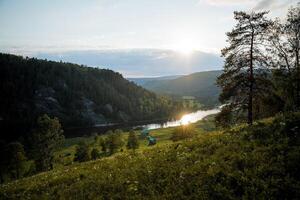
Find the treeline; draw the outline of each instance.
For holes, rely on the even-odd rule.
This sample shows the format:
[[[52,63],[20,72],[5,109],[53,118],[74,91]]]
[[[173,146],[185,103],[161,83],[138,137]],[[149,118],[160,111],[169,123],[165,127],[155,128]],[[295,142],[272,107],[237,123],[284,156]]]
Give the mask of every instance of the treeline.
[[[222,54],[225,58],[225,62],[223,74],[218,77],[217,83],[223,89],[219,99],[225,105],[222,109],[221,113],[216,117],[216,122],[222,126],[229,126],[241,122],[247,122],[252,125],[253,120],[275,115],[274,113],[299,110],[300,106],[300,67],[299,63],[300,41],[300,4],[298,3],[295,7],[291,7],[288,12],[285,20],[271,20],[266,17],[268,12],[249,13],[241,12],[235,12],[234,17],[237,23],[231,32],[227,32],[228,40],[230,45],[222,50]]]
[[[6,54],[0,54],[0,121],[3,132],[2,137],[14,137],[23,135],[34,127],[37,117],[45,113],[51,116],[58,117],[64,128],[70,127],[89,126],[99,123],[148,120],[153,119],[169,118],[181,108],[181,104],[166,97],[156,95],[124,79],[121,74],[105,69],[93,68],[69,63],[55,62]],[[8,128],[9,132],[3,130]]]

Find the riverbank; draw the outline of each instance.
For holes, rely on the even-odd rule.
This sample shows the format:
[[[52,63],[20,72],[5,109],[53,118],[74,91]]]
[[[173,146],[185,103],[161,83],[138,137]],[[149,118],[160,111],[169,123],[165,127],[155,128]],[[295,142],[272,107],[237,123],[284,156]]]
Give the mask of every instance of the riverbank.
[[[55,152],[55,157],[57,161],[54,167],[60,167],[72,164],[73,162],[76,146],[81,143],[84,142],[92,148],[96,148],[100,150],[99,144],[95,144],[94,136],[90,136],[86,135],[88,136],[82,137],[66,138],[65,142],[57,152]],[[150,135],[156,138],[157,142],[155,146],[159,146],[170,143],[173,143],[171,139],[173,133],[176,127],[169,127],[165,128],[152,129],[148,131]],[[214,115],[210,115],[192,124],[196,135],[203,134],[210,131],[216,130],[214,119]],[[139,137],[142,129],[138,129],[134,131],[138,137],[139,147],[138,151],[142,151],[148,148],[153,148],[148,146],[148,140],[144,138]],[[125,145],[119,149],[120,152],[126,151],[126,144],[129,132],[125,130],[121,135],[121,139]],[[99,137],[104,139],[108,136],[104,134],[99,136]]]
[[[201,120],[206,117],[210,115],[216,114],[220,112],[220,108],[213,108],[215,109],[205,110],[200,110],[183,115],[180,120],[171,120],[169,121],[160,119],[158,120],[151,120],[134,122],[122,123],[118,123],[100,124],[95,126],[89,127],[80,127],[70,128],[65,130],[65,134],[66,138],[70,138],[86,136],[93,135],[91,134],[96,133],[100,135],[103,134],[109,130],[113,130],[120,129],[127,132],[128,131],[132,129],[147,129],[152,130],[156,129],[174,127],[190,123],[194,123]]]

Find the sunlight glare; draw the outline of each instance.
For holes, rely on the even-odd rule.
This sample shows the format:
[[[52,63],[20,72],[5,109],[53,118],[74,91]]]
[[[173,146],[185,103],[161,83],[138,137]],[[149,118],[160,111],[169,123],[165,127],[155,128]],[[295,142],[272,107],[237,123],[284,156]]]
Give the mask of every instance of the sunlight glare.
[[[182,125],[188,125],[191,121],[191,116],[189,115],[183,115],[181,119],[182,120],[180,120]]]
[[[186,33],[184,34],[179,34],[174,38],[176,38],[174,43],[175,43],[174,49],[178,52],[182,54],[187,56],[192,54],[196,49],[197,40],[192,34],[188,34]]]

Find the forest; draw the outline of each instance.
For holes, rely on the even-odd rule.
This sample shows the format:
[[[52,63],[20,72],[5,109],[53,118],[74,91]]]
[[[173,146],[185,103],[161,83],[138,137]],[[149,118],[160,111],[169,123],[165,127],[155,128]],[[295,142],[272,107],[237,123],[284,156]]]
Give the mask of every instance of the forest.
[[[123,78],[121,74],[105,69],[95,68],[68,63],[50,61],[18,56],[7,54],[0,54],[0,90],[2,98],[0,100],[0,107],[1,127],[3,131],[0,138],[12,140],[24,135],[33,128],[38,117],[44,114],[54,117],[58,117],[64,128],[93,126],[99,124],[157,119],[165,120],[173,117],[183,108],[180,102],[173,101],[172,99],[165,96],[159,96],[142,88]],[[9,133],[5,133],[6,127]]]

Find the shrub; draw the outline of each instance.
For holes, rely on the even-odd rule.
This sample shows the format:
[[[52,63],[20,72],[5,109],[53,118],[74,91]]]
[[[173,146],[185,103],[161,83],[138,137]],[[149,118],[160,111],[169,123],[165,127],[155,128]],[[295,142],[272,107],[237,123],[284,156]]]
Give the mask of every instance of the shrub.
[[[171,140],[172,139],[173,141],[177,141],[190,138],[194,136],[195,130],[193,126],[191,125],[184,125],[177,127],[172,134]]]
[[[89,150],[89,146],[84,142],[81,142],[76,148],[76,152],[75,154],[74,161],[82,162],[89,161],[91,159]]]

